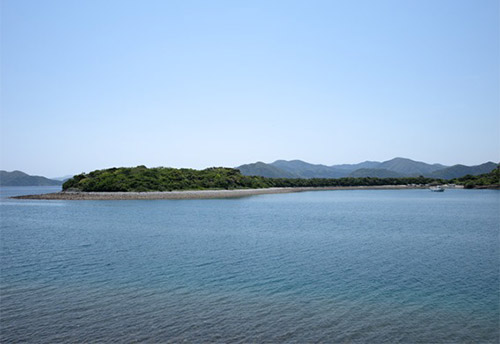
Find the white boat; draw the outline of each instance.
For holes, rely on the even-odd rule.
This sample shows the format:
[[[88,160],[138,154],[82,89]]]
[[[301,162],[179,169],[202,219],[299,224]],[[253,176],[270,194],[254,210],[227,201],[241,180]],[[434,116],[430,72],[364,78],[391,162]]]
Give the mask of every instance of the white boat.
[[[443,187],[439,186],[431,186],[429,189],[434,192],[443,192],[446,190]]]

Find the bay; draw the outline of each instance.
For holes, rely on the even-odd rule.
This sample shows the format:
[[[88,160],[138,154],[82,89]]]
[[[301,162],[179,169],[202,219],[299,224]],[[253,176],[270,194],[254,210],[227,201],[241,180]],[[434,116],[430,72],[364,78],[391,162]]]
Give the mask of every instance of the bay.
[[[22,188],[0,188],[1,229],[0,234],[0,341],[5,342],[181,342],[407,342],[468,342],[495,343],[499,341],[500,192],[491,190],[448,190],[442,194],[425,190],[363,190],[325,191],[255,196],[237,199],[128,201],[41,201],[8,199],[13,195],[59,191],[54,187]]]

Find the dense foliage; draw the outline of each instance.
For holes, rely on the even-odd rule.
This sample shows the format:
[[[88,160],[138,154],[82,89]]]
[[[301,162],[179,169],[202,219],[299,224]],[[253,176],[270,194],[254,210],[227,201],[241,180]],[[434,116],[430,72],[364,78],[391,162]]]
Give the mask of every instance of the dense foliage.
[[[465,188],[489,187],[500,188],[500,166],[498,166],[489,173],[479,175],[475,176],[471,175],[467,175],[463,177],[454,179],[453,182],[459,184],[463,184]]]
[[[337,186],[364,186],[387,185],[425,184],[441,180],[422,177],[398,178],[373,178],[369,177],[357,178],[344,178],[332,179],[314,178],[310,179],[270,178],[255,176],[243,176],[239,170],[231,168],[210,168],[203,170],[167,168],[148,168],[141,166],[132,168],[114,168],[94,171],[87,174],[76,175],[63,184],[63,190],[95,191],[99,192],[108,191],[160,191],[183,190],[224,189],[258,188],[277,187],[314,187]]]

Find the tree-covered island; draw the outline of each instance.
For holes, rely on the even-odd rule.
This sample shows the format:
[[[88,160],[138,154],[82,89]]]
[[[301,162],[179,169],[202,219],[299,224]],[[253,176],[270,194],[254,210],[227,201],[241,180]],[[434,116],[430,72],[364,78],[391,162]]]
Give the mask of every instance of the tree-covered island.
[[[223,189],[227,190],[238,189],[255,189],[277,187],[327,187],[360,186],[405,185],[422,185],[434,183],[455,183],[471,185],[471,180],[464,177],[459,179],[446,181],[441,179],[418,177],[396,178],[374,178],[370,177],[352,178],[354,177],[332,179],[316,178],[306,179],[300,178],[269,178],[257,176],[243,176],[238,169],[219,167],[208,168],[203,170],[167,168],[163,167],[149,168],[142,166],[129,168],[114,168],[98,170],[85,174],[76,175],[63,184],[63,191],[104,192],[137,192],[160,191]],[[492,184],[498,184],[498,168],[491,172]],[[475,176],[474,182],[484,182],[488,180],[486,176]]]

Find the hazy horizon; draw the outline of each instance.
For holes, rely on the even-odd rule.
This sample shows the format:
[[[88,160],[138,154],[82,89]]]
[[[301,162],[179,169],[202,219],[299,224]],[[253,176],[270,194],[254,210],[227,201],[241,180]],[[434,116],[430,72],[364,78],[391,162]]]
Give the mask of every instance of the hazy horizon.
[[[214,166],[233,167],[248,163],[298,159],[311,163],[328,165],[389,160],[398,156],[428,163],[476,165],[500,159],[500,30],[498,1],[313,1],[255,1],[250,3],[223,1],[206,2],[196,1],[21,1],[5,0],[1,2],[0,170],[16,170],[52,178],[111,167],[144,165],[194,168],[199,169]]]

